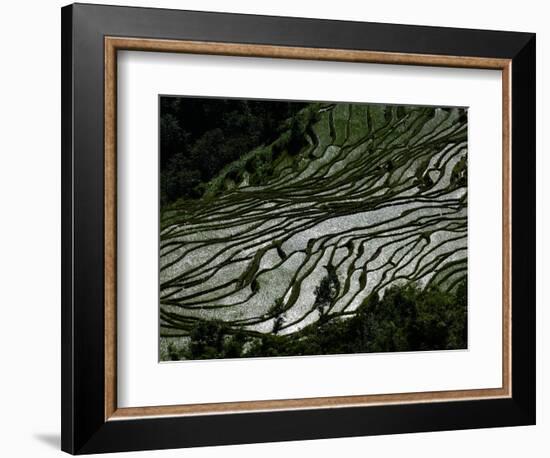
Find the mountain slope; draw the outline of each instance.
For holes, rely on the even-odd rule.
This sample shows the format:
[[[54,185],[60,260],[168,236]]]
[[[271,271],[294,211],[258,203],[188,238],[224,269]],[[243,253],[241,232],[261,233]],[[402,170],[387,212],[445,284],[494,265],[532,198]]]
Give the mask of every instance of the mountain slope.
[[[245,154],[224,169],[206,185],[201,200],[181,200],[163,212],[161,220],[161,331],[163,336],[186,336],[199,320],[221,320],[231,327],[253,333],[295,334],[317,320],[353,315],[363,302],[375,293],[382,294],[391,285],[407,282],[438,285],[444,290],[453,291],[466,275],[467,207],[467,123],[465,110],[422,107],[404,107],[360,104],[313,104],[288,123],[288,129],[273,143]]]

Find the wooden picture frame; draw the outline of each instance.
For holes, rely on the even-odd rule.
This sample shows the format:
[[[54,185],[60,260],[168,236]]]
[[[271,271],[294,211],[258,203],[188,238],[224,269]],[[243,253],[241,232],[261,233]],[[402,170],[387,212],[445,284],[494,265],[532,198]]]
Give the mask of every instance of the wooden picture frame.
[[[72,454],[351,436],[360,435],[535,424],[535,34],[272,17],[74,4],[62,9],[62,380],[62,449]],[[502,292],[502,384],[500,388],[392,394],[120,408],[117,404],[116,291],[117,194],[116,189],[116,122],[117,52],[123,50],[391,64],[496,69],[502,71],[502,199],[503,203]]]

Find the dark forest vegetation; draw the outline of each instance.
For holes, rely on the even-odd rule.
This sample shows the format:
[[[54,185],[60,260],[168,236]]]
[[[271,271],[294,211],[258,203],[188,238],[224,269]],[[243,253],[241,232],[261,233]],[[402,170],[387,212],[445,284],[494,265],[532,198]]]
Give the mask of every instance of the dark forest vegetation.
[[[204,193],[205,189],[204,185],[217,175],[225,166],[236,160],[243,154],[261,145],[271,143],[279,139],[274,148],[281,150],[288,146],[296,152],[302,145],[303,133],[306,127],[302,118],[294,116],[309,103],[276,101],[180,97],[170,97],[162,96],[160,101],[161,203],[165,205],[182,198],[200,198]],[[261,164],[255,165],[253,160],[246,166],[250,168],[260,168]]]

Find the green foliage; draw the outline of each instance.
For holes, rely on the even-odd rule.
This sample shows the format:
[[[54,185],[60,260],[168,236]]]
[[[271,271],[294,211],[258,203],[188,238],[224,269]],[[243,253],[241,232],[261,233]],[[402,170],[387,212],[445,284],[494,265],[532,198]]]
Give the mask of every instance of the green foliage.
[[[326,265],[327,275],[323,277],[318,287],[316,287],[314,292],[316,297],[314,304],[315,308],[318,310],[321,322],[327,320],[327,313],[330,309],[338,295],[340,290],[340,284],[335,267],[331,264]]]
[[[243,348],[246,342],[247,336],[243,330],[239,329],[235,332],[226,324],[220,321],[198,321],[192,329],[189,336],[189,343],[186,349],[178,353],[173,346],[169,345],[168,349],[170,359],[201,359],[224,358],[237,358],[243,356]]]
[[[453,168],[451,175],[451,184],[457,187],[467,186],[467,159],[464,155],[457,163]]]
[[[169,360],[174,361],[176,361],[180,359],[180,354],[177,350],[173,342],[170,342],[168,345],[168,356]]]
[[[226,166],[258,146],[272,143],[283,132],[282,124],[308,105],[307,103],[226,99],[209,99],[189,97],[162,97],[160,104],[161,195],[161,204],[166,205],[182,198],[199,198],[208,190],[207,183],[213,178]],[[271,174],[271,158],[264,157],[257,163],[247,164],[257,184],[262,184]],[[242,170],[234,170],[234,177],[228,177],[237,183],[242,177]]]
[[[247,338],[245,333],[241,330],[239,330],[235,333],[224,340],[223,351],[223,358],[237,358],[242,357],[245,343]]]
[[[284,305],[283,298],[277,298],[274,303],[269,309],[267,313],[268,316],[276,316],[284,312]]]
[[[291,121],[287,147],[288,152],[292,155],[296,155],[307,143],[304,135],[307,125],[304,119],[300,117],[294,117]]]
[[[190,334],[189,359],[196,359],[199,357],[206,359],[210,358],[214,358],[223,353],[223,349],[225,330],[226,325],[222,322],[214,321],[199,321]]]
[[[284,125],[286,129],[272,145],[273,158],[277,158],[284,151],[293,156],[297,155],[308,143],[306,139],[306,133],[314,124],[320,120],[320,114],[319,112],[320,104],[316,103],[311,103],[304,109],[297,113],[291,118],[288,119]]]
[[[196,188],[201,182],[201,172],[188,166],[189,162],[179,154],[173,156],[170,162],[170,167],[163,172],[161,182],[161,198],[163,204],[173,201],[182,196],[183,191],[190,197],[199,197],[199,192]]]
[[[275,302],[270,308],[267,313],[268,316],[274,317],[274,321],[272,333],[277,334],[284,324],[285,320],[284,314],[284,303],[282,298],[278,298]]]
[[[407,284],[403,286],[393,286],[386,291],[383,298],[379,299],[377,295],[372,296],[363,304],[358,315],[358,321],[363,323],[366,327],[365,332],[369,336],[366,351],[372,352],[401,351],[436,350],[458,348],[466,348],[466,283],[462,282],[457,289],[456,293],[445,292],[434,286],[430,286],[423,290],[413,284]]]
[[[247,166],[247,170],[249,173],[251,178],[250,181],[250,185],[254,186],[258,186],[266,184],[267,180],[271,177],[273,173],[273,169],[272,156],[264,152],[263,154],[258,154],[249,159],[246,164]]]

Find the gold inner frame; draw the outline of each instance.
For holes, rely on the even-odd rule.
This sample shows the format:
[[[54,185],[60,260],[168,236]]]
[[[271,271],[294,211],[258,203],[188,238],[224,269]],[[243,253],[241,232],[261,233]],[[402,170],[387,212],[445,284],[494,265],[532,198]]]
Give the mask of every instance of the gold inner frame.
[[[413,54],[331,49],[170,40],[112,37],[105,37],[104,72],[104,205],[105,227],[104,231],[105,345],[105,382],[104,408],[106,421],[140,418],[154,416],[173,416],[236,413],[264,411],[346,407],[391,404],[470,400],[511,397],[511,343],[511,150],[511,59]],[[502,387],[498,388],[404,393],[395,394],[362,395],[293,399],[252,401],[117,408],[117,293],[116,273],[117,269],[117,145],[117,50],[122,50],[272,58],[431,66],[489,69],[502,70],[502,228],[503,232],[502,259],[503,286],[502,291]]]

